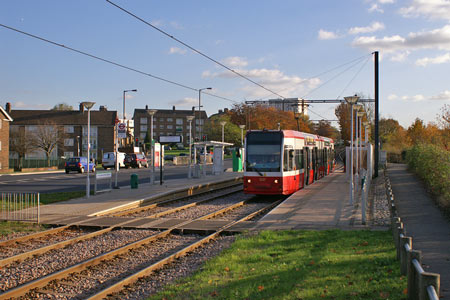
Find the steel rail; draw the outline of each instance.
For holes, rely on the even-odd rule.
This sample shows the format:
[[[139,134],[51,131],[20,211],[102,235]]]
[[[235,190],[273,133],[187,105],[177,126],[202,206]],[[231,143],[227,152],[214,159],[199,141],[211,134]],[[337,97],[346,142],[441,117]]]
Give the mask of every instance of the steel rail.
[[[54,234],[69,228],[71,226],[73,226],[73,224],[69,224],[64,226],[58,227],[43,231],[19,237],[1,242],[0,243],[0,247],[2,247],[10,245],[15,243],[29,241],[27,240],[39,238],[47,235]]]
[[[186,196],[184,194],[183,196],[172,199],[164,200],[160,202],[154,203],[140,207],[113,213],[111,216],[119,217],[141,212],[144,211],[149,210],[162,205],[171,203],[184,200],[185,199],[187,199],[191,197],[201,196],[210,193],[215,190],[206,190],[199,193],[194,194]],[[235,184],[228,186],[223,187],[218,190],[223,190],[235,187],[240,187],[241,191],[243,188],[242,183],[237,183],[239,184]],[[228,195],[227,194],[227,193],[224,193],[220,196]],[[210,199],[214,199],[216,198],[212,198]]]
[[[141,278],[149,275],[155,271],[155,270],[159,269],[165,265],[170,263],[201,246],[207,243],[218,236],[227,229],[241,222],[246,221],[266,210],[276,206],[284,200],[280,200],[256,211],[238,220],[233,221],[223,226],[215,232],[169,256],[134,274],[129,276],[122,280],[101,291],[90,297],[86,300],[92,300],[103,299],[109,295],[120,292],[125,286],[130,285],[134,283]]]

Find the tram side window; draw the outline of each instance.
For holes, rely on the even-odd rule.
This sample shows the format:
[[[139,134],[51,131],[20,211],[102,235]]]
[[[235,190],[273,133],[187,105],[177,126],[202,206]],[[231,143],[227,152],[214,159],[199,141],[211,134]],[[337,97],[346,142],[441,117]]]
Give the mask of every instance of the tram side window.
[[[293,168],[293,163],[295,158],[295,154],[294,150],[287,149],[284,151],[283,170],[286,171],[291,171]]]
[[[303,168],[303,150],[296,150],[295,161],[296,169],[298,170]]]

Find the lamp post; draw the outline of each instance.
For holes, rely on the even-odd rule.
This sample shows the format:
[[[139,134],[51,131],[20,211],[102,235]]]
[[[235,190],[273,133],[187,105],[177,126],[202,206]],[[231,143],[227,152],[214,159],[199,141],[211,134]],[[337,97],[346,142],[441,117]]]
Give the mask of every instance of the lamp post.
[[[87,168],[86,193],[86,197],[89,198],[90,194],[90,180],[89,176],[90,156],[90,111],[93,106],[95,103],[96,102],[91,102],[85,101],[87,102],[82,102],[83,106],[88,110],[88,114],[87,133]]]
[[[351,162],[350,169],[350,200],[349,205],[353,205],[354,188],[353,177],[353,106],[358,102],[359,98],[359,97],[355,95],[355,96],[344,97],[345,101],[349,104],[351,105],[351,137],[350,158]]]
[[[220,123],[222,127],[222,143],[224,143],[224,127],[227,122],[225,121],[221,121]]]
[[[278,123],[277,124],[278,129],[276,130],[280,131],[281,129],[281,125],[282,124]]]
[[[194,118],[195,117],[191,115],[186,117],[189,123],[189,165],[188,174],[188,178],[191,178],[192,158],[192,122]]]
[[[80,136],[77,136],[77,156],[80,156],[80,141],[79,143]]]
[[[243,130],[245,129],[245,125],[239,125],[239,126],[241,130],[241,147],[243,147],[244,146],[243,141]]]
[[[147,115],[149,115],[151,120],[150,125],[151,128],[150,129],[151,134],[150,138],[151,144],[151,169],[150,184],[153,185],[154,183],[155,163],[154,157],[155,155],[155,150],[153,136],[153,118],[157,110],[153,109],[149,109],[145,112],[147,112]]]
[[[123,117],[124,121],[126,119],[125,108],[125,94],[128,92],[137,92],[137,89],[133,89],[131,90],[124,90],[123,93]]]
[[[362,161],[362,148],[361,150],[362,144],[362,118],[364,117],[365,113],[364,111],[358,111],[357,115],[359,119],[359,137],[358,141],[359,157],[358,166],[359,171],[361,169]],[[360,171],[359,172],[360,174]]]
[[[199,107],[198,111],[199,115],[198,117],[199,123],[199,141],[201,141],[202,133],[202,128],[201,124],[202,122],[200,108],[201,110],[201,91],[204,90],[209,90],[213,89],[210,87],[206,87],[208,88],[202,88],[198,90],[199,94],[198,98],[199,104],[198,108]]]
[[[296,120],[297,124],[297,131],[300,131],[299,123],[299,119],[301,115],[301,113],[299,112],[294,112],[294,116]]]

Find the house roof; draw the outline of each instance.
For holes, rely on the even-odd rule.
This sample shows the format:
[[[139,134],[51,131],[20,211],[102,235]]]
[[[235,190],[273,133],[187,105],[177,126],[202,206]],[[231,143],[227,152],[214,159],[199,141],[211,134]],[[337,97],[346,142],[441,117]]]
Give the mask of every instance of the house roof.
[[[14,120],[12,125],[35,125],[44,124],[48,122],[54,123],[60,125],[87,125],[88,111],[82,112],[78,110],[66,111],[44,110],[12,110],[11,115]],[[92,126],[99,125],[114,126],[117,115],[117,111],[90,111],[90,121]]]
[[[5,117],[7,121],[11,121],[12,122],[13,120],[9,114],[0,106],[0,111]]]

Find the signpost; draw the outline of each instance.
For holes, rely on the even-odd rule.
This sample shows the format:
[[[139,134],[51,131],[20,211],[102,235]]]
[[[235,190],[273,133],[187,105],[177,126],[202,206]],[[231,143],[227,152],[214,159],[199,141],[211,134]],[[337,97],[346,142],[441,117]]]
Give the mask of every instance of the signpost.
[[[118,134],[117,132],[118,138],[124,138],[128,137],[126,135],[126,123],[119,123],[117,129],[118,127]]]

